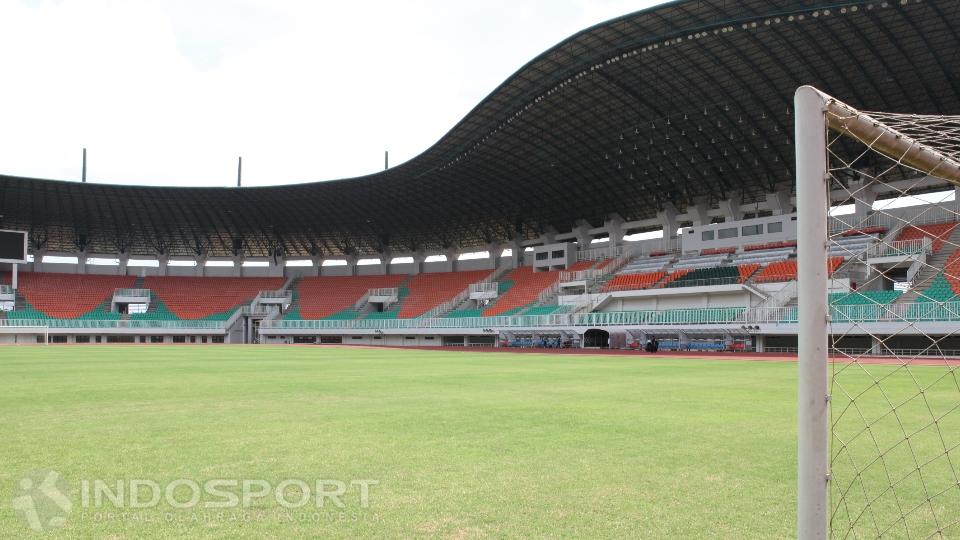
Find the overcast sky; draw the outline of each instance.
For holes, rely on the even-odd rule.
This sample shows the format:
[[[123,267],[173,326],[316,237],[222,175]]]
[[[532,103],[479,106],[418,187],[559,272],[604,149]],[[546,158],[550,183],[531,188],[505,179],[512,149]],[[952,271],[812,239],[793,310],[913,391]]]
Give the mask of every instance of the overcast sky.
[[[88,181],[161,185],[230,185],[235,182],[237,156],[244,156],[244,185],[264,185],[333,179],[373,173],[383,168],[383,150],[390,150],[391,166],[410,159],[431,146],[486,95],[529,60],[575,32],[605,20],[659,3],[651,0],[401,1],[171,0],[167,1],[47,0],[0,0],[0,174],[72,180],[80,178],[81,148],[88,148]]]

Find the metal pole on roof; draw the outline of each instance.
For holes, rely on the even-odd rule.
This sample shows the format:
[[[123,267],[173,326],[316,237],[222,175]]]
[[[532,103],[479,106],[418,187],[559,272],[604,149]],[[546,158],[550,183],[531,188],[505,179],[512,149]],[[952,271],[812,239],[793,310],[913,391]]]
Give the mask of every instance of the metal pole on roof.
[[[242,156],[238,158],[237,180],[237,187],[241,187],[242,175]]]
[[[86,148],[83,148],[82,153],[82,173],[81,175],[82,183],[86,182],[87,157],[87,152]]]
[[[387,170],[389,167],[389,157],[388,159],[389,154],[387,150],[385,150],[384,155],[384,170]]]

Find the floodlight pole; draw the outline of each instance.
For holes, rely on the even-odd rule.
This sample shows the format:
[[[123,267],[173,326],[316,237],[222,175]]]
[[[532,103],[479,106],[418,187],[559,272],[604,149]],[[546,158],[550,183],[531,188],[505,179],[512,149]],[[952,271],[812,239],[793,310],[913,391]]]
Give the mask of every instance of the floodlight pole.
[[[796,153],[798,244],[798,480],[797,533],[800,540],[826,539],[828,530],[829,453],[828,337],[827,290],[827,215],[828,209],[826,96],[813,87],[803,86],[795,93],[795,143]]]

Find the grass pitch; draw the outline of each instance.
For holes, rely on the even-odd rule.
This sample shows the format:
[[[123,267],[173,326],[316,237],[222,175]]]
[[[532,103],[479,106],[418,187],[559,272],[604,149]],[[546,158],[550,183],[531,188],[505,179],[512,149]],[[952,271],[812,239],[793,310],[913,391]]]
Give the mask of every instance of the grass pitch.
[[[292,347],[166,346],[0,347],[0,537],[77,538],[244,538],[357,537],[398,538],[576,537],[773,538],[794,535],[795,481],[795,363],[652,358],[641,356],[590,356]],[[251,500],[249,507],[205,508],[204,503],[219,499],[203,492],[197,505],[175,509],[164,496],[154,507],[131,508],[127,501],[98,508],[82,501],[83,483],[100,479],[129,488],[130,479],[144,479],[173,490],[175,503],[189,501],[192,491],[175,481],[250,480],[277,485],[290,478],[305,482],[310,492],[289,481],[281,492],[286,502],[312,496],[304,507],[286,509],[271,495]],[[37,470],[56,470],[73,504],[62,525],[36,534],[12,505],[24,475]],[[314,486],[318,478],[347,485],[339,506],[326,497],[318,508]],[[353,480],[374,480],[366,507]]]

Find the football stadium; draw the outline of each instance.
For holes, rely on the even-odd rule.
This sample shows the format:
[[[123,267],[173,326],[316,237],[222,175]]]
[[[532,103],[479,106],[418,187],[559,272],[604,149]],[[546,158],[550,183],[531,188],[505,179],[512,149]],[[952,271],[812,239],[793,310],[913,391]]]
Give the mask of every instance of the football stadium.
[[[156,187],[1,175],[0,186],[0,478],[0,537],[100,538],[960,538],[960,24],[960,3],[952,0],[677,0],[619,17],[574,34],[517,69],[428,150],[403,164],[361,177],[262,187]]]

